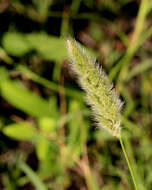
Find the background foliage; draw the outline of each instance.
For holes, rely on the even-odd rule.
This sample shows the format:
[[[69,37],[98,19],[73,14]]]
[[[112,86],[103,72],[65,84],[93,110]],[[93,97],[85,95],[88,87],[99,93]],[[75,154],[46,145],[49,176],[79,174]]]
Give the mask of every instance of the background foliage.
[[[76,83],[76,77],[68,64],[67,52],[64,41],[65,37],[69,34],[85,46],[89,52],[95,56],[109,75],[122,99],[125,103],[122,113],[122,133],[129,157],[132,162],[138,184],[140,190],[150,190],[152,186],[152,152],[151,148],[152,140],[152,37],[152,15],[152,0],[86,0],[16,0],[0,0],[0,7],[0,101],[0,189],[9,190],[31,190],[35,189],[42,190],[84,189],[93,190],[131,190],[133,187],[125,161],[118,140],[96,127],[90,112],[90,108],[84,103],[83,92]]]

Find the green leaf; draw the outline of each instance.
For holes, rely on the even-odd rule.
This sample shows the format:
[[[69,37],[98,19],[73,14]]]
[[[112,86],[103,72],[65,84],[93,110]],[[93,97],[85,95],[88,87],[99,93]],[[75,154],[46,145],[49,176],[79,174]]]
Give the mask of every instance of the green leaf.
[[[7,64],[12,64],[13,62],[13,61],[7,54],[5,50],[1,47],[0,48],[0,56],[1,60],[5,61]]]
[[[14,56],[22,56],[24,55],[33,49],[37,51],[44,59],[53,60],[59,62],[66,58],[67,56],[67,51],[65,45],[64,39],[49,35],[43,32],[39,33],[24,34],[15,32],[8,32],[6,33],[5,33],[2,40],[2,44],[7,53]],[[95,54],[94,52],[86,48],[85,49],[90,53],[93,55]]]
[[[44,183],[42,183],[42,182],[35,172],[24,162],[20,160],[19,160],[17,165],[28,177],[35,186],[37,190],[47,190],[47,189]]]
[[[6,80],[0,83],[2,84],[0,85],[1,89],[1,94],[3,98],[4,98],[11,104],[17,108],[32,116],[38,117],[51,116],[52,111],[47,101],[44,100],[44,99],[28,90],[27,89],[22,87],[18,82],[13,82],[10,80]]]
[[[3,37],[2,42],[4,48],[10,55],[17,56],[22,56],[30,51],[31,49],[30,45],[25,37],[25,35],[20,33],[10,32],[6,32],[8,33],[5,33]]]
[[[37,156],[40,161],[45,161],[46,160],[49,153],[50,145],[50,144],[49,140],[42,136],[39,136],[39,138],[36,144],[36,150]]]
[[[48,133],[54,132],[56,123],[55,119],[48,117],[43,117],[39,119],[38,124],[39,122],[39,127],[43,132]]]
[[[49,152],[50,146],[50,142],[47,138],[43,136],[39,136],[39,138],[36,145],[36,150],[37,156],[40,161],[44,161],[45,162],[47,160]],[[39,118],[38,123],[40,129],[42,133],[47,134],[55,134],[55,129],[56,123],[55,119],[48,117],[41,117],[43,118]],[[44,166],[44,163],[43,164]]]
[[[9,137],[13,138],[17,140],[33,140],[34,136],[36,136],[37,132],[35,128],[33,128],[30,124],[26,123],[14,123],[9,125],[8,125],[3,128],[2,132]]]
[[[4,81],[4,80],[8,79],[9,75],[9,72],[5,67],[1,66],[0,69],[0,81]]]
[[[39,54],[44,58],[50,60],[60,61],[59,62],[62,60],[66,57],[67,57],[67,51],[65,46],[64,41],[63,39],[47,35],[48,34],[42,33],[32,33],[28,35],[27,34],[27,38],[29,42],[33,48],[34,49],[36,49]]]

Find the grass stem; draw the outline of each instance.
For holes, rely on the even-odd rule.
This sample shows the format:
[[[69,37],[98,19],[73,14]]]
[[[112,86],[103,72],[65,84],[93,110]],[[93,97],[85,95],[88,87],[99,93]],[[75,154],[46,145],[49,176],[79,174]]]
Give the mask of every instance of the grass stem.
[[[133,168],[131,167],[131,163],[130,162],[127,154],[125,149],[121,136],[119,139],[123,152],[128,166],[132,179],[134,184],[135,190],[138,190],[137,185],[135,178],[134,171],[133,173]]]

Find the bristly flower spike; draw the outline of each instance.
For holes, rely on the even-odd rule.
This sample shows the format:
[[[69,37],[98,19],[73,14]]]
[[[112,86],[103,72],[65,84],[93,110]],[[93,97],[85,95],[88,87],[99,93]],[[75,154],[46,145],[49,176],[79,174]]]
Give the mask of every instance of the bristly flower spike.
[[[97,122],[98,126],[103,128],[107,130],[110,134],[119,138],[120,136],[120,130],[121,116],[120,112],[123,104],[119,98],[116,92],[105,73],[99,64],[96,63],[94,58],[90,57],[81,46],[76,41],[71,38],[68,38],[66,42],[68,51],[70,56],[73,70],[75,71],[78,76],[79,83],[86,92],[86,99],[88,103],[92,108],[94,115],[94,117]]]
[[[92,108],[94,113],[94,117],[96,120],[100,128],[102,127],[108,131],[111,135],[116,136],[119,140],[126,160],[129,168],[132,179],[134,184],[135,190],[138,190],[138,188],[135,177],[133,169],[130,162],[126,151],[120,134],[121,130],[120,131],[121,116],[120,112],[123,104],[121,100],[119,98],[117,94],[105,73],[101,67],[100,66],[100,65],[95,62],[95,59],[91,58],[78,43],[74,40],[70,38],[68,38],[66,42],[67,42],[67,46],[69,54],[71,58],[71,63],[73,70],[77,73],[79,81],[79,82],[82,87],[86,92],[86,99],[88,103]]]

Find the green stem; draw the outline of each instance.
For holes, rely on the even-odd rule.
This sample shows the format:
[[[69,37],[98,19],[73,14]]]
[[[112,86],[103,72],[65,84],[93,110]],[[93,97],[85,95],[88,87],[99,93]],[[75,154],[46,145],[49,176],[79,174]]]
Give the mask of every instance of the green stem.
[[[127,162],[130,173],[135,187],[135,190],[138,190],[137,185],[135,178],[134,171],[133,173],[133,168],[132,168],[127,154],[123,143],[121,138],[120,136],[119,140],[124,154],[126,161]]]

